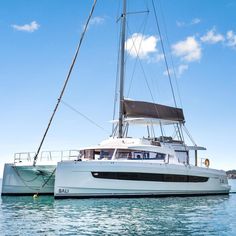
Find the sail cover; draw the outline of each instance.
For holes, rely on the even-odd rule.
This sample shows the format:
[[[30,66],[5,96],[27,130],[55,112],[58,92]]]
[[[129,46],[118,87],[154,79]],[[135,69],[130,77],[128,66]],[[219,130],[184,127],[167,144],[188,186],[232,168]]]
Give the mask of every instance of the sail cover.
[[[124,100],[124,115],[127,117],[140,117],[153,118],[167,120],[175,121],[184,122],[184,117],[183,110],[179,108],[172,107],[159,104],[152,103],[140,101]]]

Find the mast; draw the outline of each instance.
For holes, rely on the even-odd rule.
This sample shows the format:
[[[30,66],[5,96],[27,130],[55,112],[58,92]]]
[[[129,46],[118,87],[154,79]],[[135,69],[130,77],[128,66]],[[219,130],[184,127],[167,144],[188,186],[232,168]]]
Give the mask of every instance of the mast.
[[[121,138],[123,137],[123,113],[124,111],[123,107],[124,95],[124,64],[125,62],[124,58],[125,54],[125,39],[126,21],[126,0],[123,0],[123,12],[121,16],[122,31],[120,48],[121,52],[120,63],[120,96],[119,115],[119,122],[118,137]]]

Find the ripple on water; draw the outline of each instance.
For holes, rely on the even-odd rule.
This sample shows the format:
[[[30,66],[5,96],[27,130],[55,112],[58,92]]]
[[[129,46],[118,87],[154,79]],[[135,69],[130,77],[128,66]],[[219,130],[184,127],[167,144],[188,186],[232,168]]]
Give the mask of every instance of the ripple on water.
[[[189,197],[183,198],[150,198],[128,199],[95,199],[73,200],[55,200],[51,197],[41,196],[37,199],[30,197],[3,197],[0,206],[0,230],[6,235],[75,235],[177,235],[236,235],[236,211],[235,207],[236,203],[236,193],[228,196]]]

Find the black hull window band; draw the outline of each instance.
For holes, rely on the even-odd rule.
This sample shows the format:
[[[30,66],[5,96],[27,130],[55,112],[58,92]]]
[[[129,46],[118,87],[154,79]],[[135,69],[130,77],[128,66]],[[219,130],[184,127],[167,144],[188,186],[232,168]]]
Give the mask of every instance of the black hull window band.
[[[207,182],[209,178],[207,177],[199,176],[185,175],[165,174],[144,173],[134,172],[91,172],[94,178],[109,179],[127,180],[142,181],[148,181],[167,182],[191,182],[195,183],[200,182]]]

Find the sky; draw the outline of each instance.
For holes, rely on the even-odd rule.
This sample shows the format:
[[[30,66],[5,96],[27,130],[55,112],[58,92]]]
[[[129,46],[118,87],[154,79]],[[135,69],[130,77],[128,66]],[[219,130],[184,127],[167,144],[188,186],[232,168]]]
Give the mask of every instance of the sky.
[[[57,0],[36,0],[32,1],[0,0],[0,7],[0,171],[1,177],[4,162],[12,162],[14,153],[18,152],[35,151],[38,147],[60,92],[93,1]],[[236,65],[236,2],[232,0],[211,1],[175,0],[155,0],[157,15],[178,106],[183,107],[187,127],[197,144],[206,147],[207,151],[201,152],[199,157],[211,159],[211,167],[226,170],[236,168],[235,151],[234,151],[236,128]],[[43,150],[77,149],[81,147],[96,144],[110,135],[115,91],[120,23],[121,0],[98,0],[74,69],[63,99],[43,146]],[[174,106],[160,41],[151,0],[128,0],[128,8],[126,42],[125,96],[133,99],[157,102]],[[79,114],[84,114],[101,127],[96,126]],[[65,104],[69,104],[74,110],[68,108]]]

